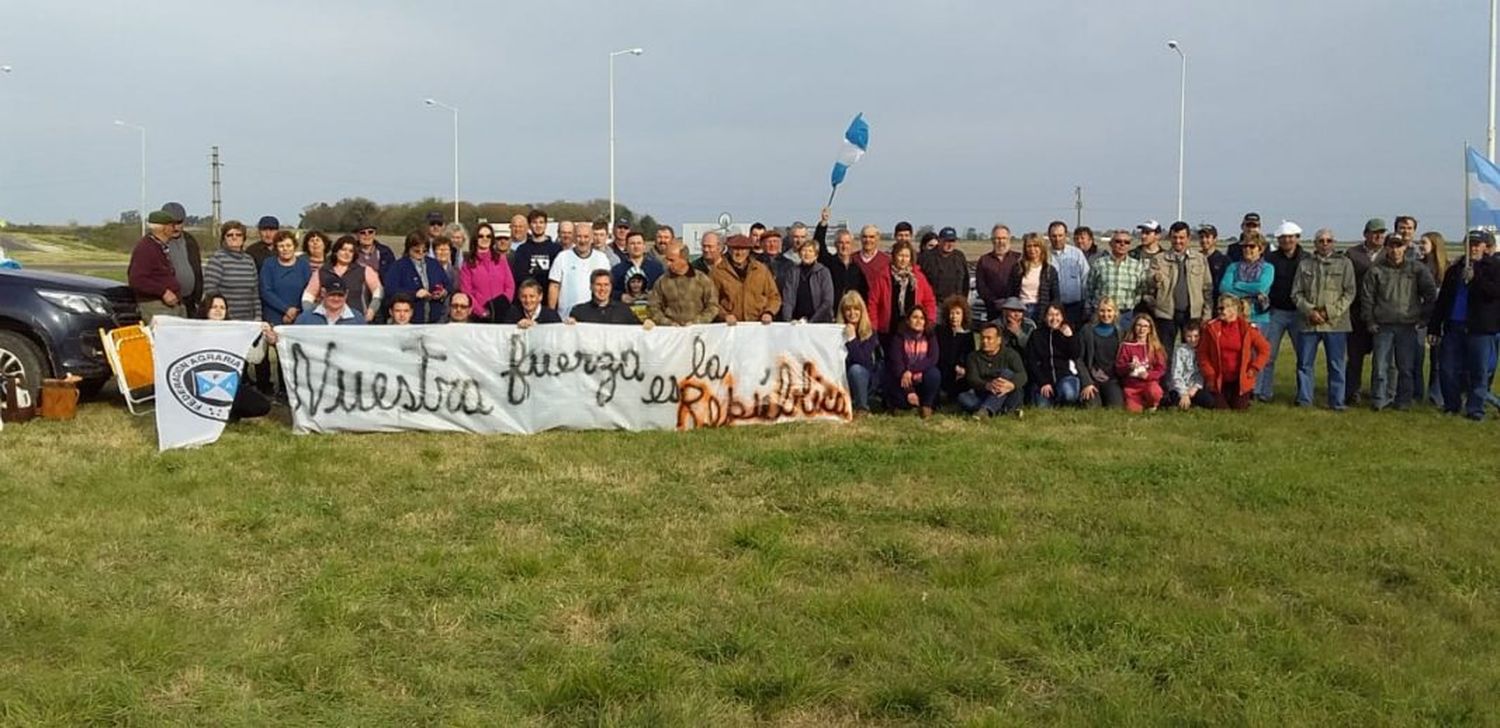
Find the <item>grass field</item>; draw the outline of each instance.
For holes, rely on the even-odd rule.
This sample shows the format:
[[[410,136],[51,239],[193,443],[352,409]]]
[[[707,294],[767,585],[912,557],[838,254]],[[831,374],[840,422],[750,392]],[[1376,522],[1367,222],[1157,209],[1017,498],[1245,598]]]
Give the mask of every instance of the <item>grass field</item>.
[[[1247,414],[1030,412],[1025,421],[872,417],[848,426],[800,425],[686,433],[555,433],[523,438],[444,435],[294,436],[277,420],[234,425],[214,447],[155,455],[153,423],[105,403],[85,406],[78,421],[7,428],[0,441],[0,724],[537,724],[715,725],[976,724],[1494,724],[1500,721],[1500,564],[1493,425],[1442,418],[1430,409],[1399,416],[1262,406]]]

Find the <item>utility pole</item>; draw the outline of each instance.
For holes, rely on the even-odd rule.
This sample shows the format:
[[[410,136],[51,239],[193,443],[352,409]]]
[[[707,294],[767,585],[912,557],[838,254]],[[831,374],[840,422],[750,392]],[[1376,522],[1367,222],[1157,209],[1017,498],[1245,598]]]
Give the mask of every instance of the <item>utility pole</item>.
[[[221,218],[221,200],[219,147],[215,145],[211,147],[211,169],[212,173],[211,192],[211,236],[217,240],[220,233]]]
[[[1083,204],[1081,190],[1081,186],[1075,186],[1075,201],[1074,205],[1075,211],[1075,230],[1082,225],[1082,216]]]

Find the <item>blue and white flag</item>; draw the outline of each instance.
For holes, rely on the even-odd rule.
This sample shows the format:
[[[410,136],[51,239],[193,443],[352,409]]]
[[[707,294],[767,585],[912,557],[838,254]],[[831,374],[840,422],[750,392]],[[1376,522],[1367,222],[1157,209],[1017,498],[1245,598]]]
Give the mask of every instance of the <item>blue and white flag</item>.
[[[193,320],[158,315],[153,321],[153,345],[156,417],[159,451],[214,443],[221,435],[240,387],[252,385],[242,380],[247,354],[262,332],[261,323]]]
[[[832,170],[831,177],[831,183],[834,188],[838,187],[844,180],[849,167],[858,162],[867,149],[869,137],[869,126],[859,113],[852,121],[845,133],[841,150]]]
[[[1472,147],[1466,147],[1467,201],[1467,220],[1470,227],[1500,228],[1500,168],[1487,159]]]

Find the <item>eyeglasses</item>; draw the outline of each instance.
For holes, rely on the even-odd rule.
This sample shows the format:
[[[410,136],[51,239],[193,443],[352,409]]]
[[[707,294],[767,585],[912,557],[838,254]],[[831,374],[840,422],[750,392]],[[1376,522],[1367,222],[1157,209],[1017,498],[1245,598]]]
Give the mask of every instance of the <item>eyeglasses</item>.
[[[462,309],[466,310],[471,308],[471,304],[463,304],[454,302],[450,304],[450,308],[455,309]]]
[[[1331,238],[1319,238],[1314,241],[1316,243],[1333,243],[1336,241]]]
[[[482,234],[478,236],[478,239],[484,240],[488,240],[493,239],[493,236],[489,235]]]

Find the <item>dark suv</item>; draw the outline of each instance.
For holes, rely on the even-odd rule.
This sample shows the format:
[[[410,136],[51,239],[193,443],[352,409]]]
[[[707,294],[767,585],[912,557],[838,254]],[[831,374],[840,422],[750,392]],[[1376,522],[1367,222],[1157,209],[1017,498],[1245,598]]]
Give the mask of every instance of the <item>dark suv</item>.
[[[111,373],[98,333],[99,328],[109,329],[140,322],[141,318],[132,293],[125,285],[104,279],[46,271],[0,269],[0,377],[22,376],[35,397],[43,378],[74,374],[83,378],[80,388],[86,396],[94,394],[110,379]]]

